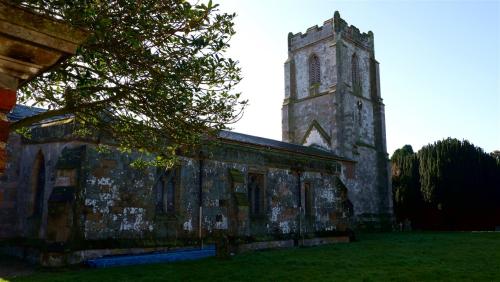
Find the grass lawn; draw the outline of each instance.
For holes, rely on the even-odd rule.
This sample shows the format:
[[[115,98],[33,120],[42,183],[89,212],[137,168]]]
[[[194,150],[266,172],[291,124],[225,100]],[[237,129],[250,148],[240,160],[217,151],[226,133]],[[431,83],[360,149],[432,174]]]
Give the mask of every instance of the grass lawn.
[[[451,232],[449,233],[389,233],[360,235],[358,242],[317,247],[257,252],[239,255],[227,260],[212,258],[198,261],[101,269],[78,269],[38,270],[35,274],[14,279],[13,281],[119,281],[190,281],[194,280],[225,281],[342,281],[350,280],[361,281],[386,281],[390,280],[419,281],[440,280],[457,281],[461,280],[488,281],[500,281],[500,233],[489,233]]]

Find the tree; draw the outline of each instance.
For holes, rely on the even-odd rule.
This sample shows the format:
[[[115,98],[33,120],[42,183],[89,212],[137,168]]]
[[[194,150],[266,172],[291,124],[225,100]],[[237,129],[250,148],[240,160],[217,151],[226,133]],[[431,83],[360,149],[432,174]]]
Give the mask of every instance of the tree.
[[[72,25],[90,30],[93,34],[78,50],[75,56],[63,62],[55,69],[39,77],[22,88],[19,94],[19,102],[24,103],[32,102],[49,108],[45,113],[12,123],[12,129],[20,129],[47,118],[70,113],[81,126],[80,134],[92,134],[97,131],[106,133],[125,149],[137,149],[159,154],[161,160],[171,160],[178,148],[189,148],[198,143],[203,134],[212,134],[237,120],[246,104],[232,89],[240,80],[240,70],[234,60],[224,57],[230,37],[234,34],[233,23],[234,14],[221,13],[211,2],[194,4],[181,0],[147,0],[139,1],[117,0],[112,1],[84,0],[38,0],[26,1],[14,0],[15,4],[61,19]]]
[[[406,145],[400,149],[396,150],[391,158],[392,166],[392,177],[394,201],[394,211],[397,219],[401,221],[408,218],[419,228],[432,229],[491,229],[500,224],[500,165],[492,154],[487,154],[480,148],[475,146],[466,140],[462,141],[452,138],[448,138],[423,147],[415,154],[410,146]]]
[[[495,225],[495,213],[500,207],[500,166],[492,156],[486,153],[480,148],[475,146],[466,140],[462,141],[456,139],[448,138],[423,147],[418,153],[419,163],[419,170],[421,185],[421,191],[425,202],[441,213],[444,227],[448,229],[475,229],[490,228]]]
[[[494,158],[496,159],[497,163],[499,163],[500,165],[500,150],[496,150],[490,153],[490,155]]]
[[[396,217],[399,222],[409,219],[414,223],[418,224],[422,203],[422,199],[420,189],[418,165],[418,160],[416,155],[413,151],[411,145],[406,145],[395,151],[391,158],[392,168],[392,179],[394,203],[394,209]]]

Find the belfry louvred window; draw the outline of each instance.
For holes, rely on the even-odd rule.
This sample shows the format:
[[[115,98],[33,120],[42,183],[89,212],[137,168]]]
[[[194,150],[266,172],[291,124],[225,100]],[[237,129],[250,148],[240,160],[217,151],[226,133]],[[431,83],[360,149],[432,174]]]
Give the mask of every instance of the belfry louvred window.
[[[359,85],[360,84],[360,80],[359,67],[358,58],[356,53],[354,53],[352,57],[351,63],[352,77],[352,85],[355,86]]]
[[[319,59],[317,55],[314,54],[310,57],[309,62],[309,75],[310,85],[319,84],[320,82],[320,64]]]

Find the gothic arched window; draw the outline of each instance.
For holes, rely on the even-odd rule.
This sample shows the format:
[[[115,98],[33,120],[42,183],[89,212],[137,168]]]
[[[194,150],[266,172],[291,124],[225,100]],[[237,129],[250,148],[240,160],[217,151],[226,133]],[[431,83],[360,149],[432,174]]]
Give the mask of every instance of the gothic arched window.
[[[360,78],[359,67],[358,58],[356,53],[355,52],[352,56],[351,62],[352,78],[352,87],[360,85]]]
[[[256,173],[248,173],[248,193],[249,211],[251,216],[262,215],[265,211],[264,206],[265,200],[264,195],[265,197],[264,184],[264,174]]]
[[[313,54],[309,59],[309,79],[310,85],[320,84],[320,64],[318,56],[315,54]]]
[[[180,171],[179,167],[175,167],[164,172],[162,169],[158,169],[157,175],[158,173],[156,196],[156,209],[158,213],[165,214],[174,214],[177,210],[179,185],[180,181]]]

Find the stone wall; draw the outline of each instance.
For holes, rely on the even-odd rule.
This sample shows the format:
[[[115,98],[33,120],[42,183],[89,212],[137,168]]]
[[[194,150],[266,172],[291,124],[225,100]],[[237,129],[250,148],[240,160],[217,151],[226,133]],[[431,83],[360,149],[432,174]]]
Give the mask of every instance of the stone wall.
[[[155,206],[153,188],[156,177],[154,169],[132,169],[129,164],[140,155],[136,153],[122,153],[114,149],[100,153],[91,145],[86,145],[85,160],[82,165],[84,169],[83,174],[84,180],[81,188],[84,211],[80,219],[84,239],[93,240],[111,238],[139,238],[146,233],[154,230],[154,214]]]
[[[337,231],[337,221],[349,215],[343,213],[341,204],[342,200],[337,185],[335,171],[301,168],[301,183],[309,182],[314,190],[314,215],[306,220],[299,216],[300,195],[297,168],[292,168],[291,163],[271,164],[266,156],[266,152],[255,153],[247,150],[242,145],[238,150],[238,155],[233,155],[230,148],[221,147],[208,152],[212,155],[203,159],[183,157],[179,165],[180,179],[176,190],[178,203],[175,214],[166,215],[156,212],[155,186],[159,176],[155,169],[138,170],[129,166],[135,154],[124,154],[114,150],[104,154],[96,152],[92,146],[87,146],[86,161],[86,180],[83,188],[85,211],[81,219],[85,239],[92,240],[111,238],[119,239],[144,238],[197,238],[200,221],[199,199],[202,199],[201,233],[204,238],[221,232],[243,237],[247,236],[284,235],[298,233],[301,225],[302,232]],[[235,218],[232,209],[246,208],[235,203],[233,185],[235,180],[231,177],[231,172],[242,175],[240,194],[248,196],[249,174],[260,174],[264,176],[263,213],[254,217],[246,211]],[[202,164],[201,177],[201,196],[199,191],[200,171],[200,159]],[[343,231],[347,227],[342,225]]]
[[[321,135],[323,141],[328,145],[328,150],[331,146],[331,136],[332,126],[331,121],[333,117],[331,110],[333,107],[331,96],[329,94],[293,102],[295,103],[289,105],[289,107],[293,107],[293,113],[292,121],[290,126],[294,133],[295,139],[293,143],[300,144],[302,145],[305,140],[309,137],[310,130],[314,122],[316,122],[326,134]],[[318,130],[315,127],[314,130]]]
[[[71,242],[75,248],[87,248],[89,242],[104,242],[124,240],[148,241],[178,244],[187,244],[191,241],[223,234],[240,238],[294,237],[298,234],[337,231],[344,231],[349,227],[350,211],[347,194],[339,177],[345,170],[342,166],[353,162],[337,158],[327,152],[297,146],[293,147],[271,140],[240,136],[235,139],[224,139],[204,144],[198,156],[182,156],[178,165],[167,172],[176,171],[173,213],[160,208],[166,173],[164,169],[150,167],[140,169],[132,167],[132,162],[141,155],[136,152],[121,152],[112,146],[105,149],[94,144],[94,136],[84,140],[71,134],[75,124],[70,121],[60,121],[33,128],[30,140],[16,136],[9,146],[13,152],[8,174],[0,182],[3,195],[14,192],[10,197],[11,203],[2,206],[2,224],[8,227],[1,237],[18,237],[59,244]],[[258,176],[261,180],[259,214],[252,214],[249,188],[251,184],[249,178]],[[233,141],[239,138],[255,138],[250,142]],[[304,207],[307,198],[311,207],[307,215]],[[311,188],[306,196],[305,185]]]
[[[37,239],[46,239],[47,228],[48,201],[56,180],[56,171],[55,166],[63,148],[71,148],[80,144],[78,141],[67,141],[48,143],[32,143],[28,142],[16,134],[11,134],[7,148],[8,152],[9,160],[6,172],[0,179],[0,238],[23,237]],[[39,174],[42,176],[42,182],[37,183]],[[36,211],[37,207],[40,211]]]
[[[17,201],[19,178],[21,163],[20,157],[18,153],[21,149],[21,143],[20,136],[14,134],[10,134],[6,149],[7,157],[7,164],[3,175],[0,175],[0,238],[5,238],[17,236],[18,227],[17,216],[18,216],[17,209]]]
[[[343,123],[337,126],[342,127],[343,136],[339,138],[339,146],[337,152],[342,156],[348,157],[357,161],[355,172],[355,180],[347,181],[349,189],[349,194],[354,206],[354,218],[360,226],[379,228],[383,227],[384,222],[390,222],[392,213],[391,198],[391,189],[388,177],[388,156],[386,151],[385,128],[385,119],[383,113],[383,107],[378,79],[378,67],[374,68],[374,64],[379,64],[375,61],[373,46],[373,33],[362,34],[353,26],[348,27],[344,26],[338,34],[337,50],[339,62],[339,82],[342,86],[337,88],[338,96],[342,97],[340,113]],[[358,57],[359,77],[359,86],[353,85],[353,75],[352,63],[353,53]]]
[[[297,86],[295,99],[299,100],[310,96],[311,92],[309,85],[309,65],[308,63],[309,59],[313,54],[318,56],[320,60],[320,84],[317,93],[324,93],[329,91],[330,87],[336,84],[336,58],[334,44],[333,37],[321,41],[313,45],[309,45],[300,49],[294,50],[292,58],[295,62],[296,70],[296,84]]]
[[[75,142],[53,142],[55,143],[24,144],[20,153],[21,157],[21,162],[20,175],[18,189],[18,219],[20,236],[29,238],[46,239],[47,233],[48,201],[56,181],[56,164],[64,148],[72,148],[76,146],[80,146],[80,142]],[[45,175],[43,185],[39,187],[41,193],[40,204],[41,211],[38,213],[34,211],[37,199],[37,188],[35,188],[37,177],[37,170],[35,167],[37,160],[40,156],[43,156],[42,160],[45,168],[41,173]]]

